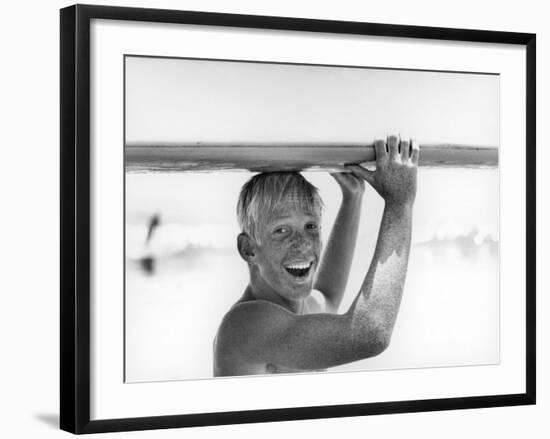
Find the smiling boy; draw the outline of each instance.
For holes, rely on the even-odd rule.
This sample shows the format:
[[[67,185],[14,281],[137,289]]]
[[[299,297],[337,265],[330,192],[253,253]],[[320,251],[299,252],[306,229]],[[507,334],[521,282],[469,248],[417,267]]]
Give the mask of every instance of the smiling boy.
[[[249,267],[250,281],[242,296],[225,316],[219,328],[214,347],[214,376],[228,376],[320,370],[378,355],[388,346],[402,296],[408,261],[412,223],[412,209],[416,192],[416,179],[419,150],[417,143],[389,136],[387,142],[380,140],[375,141],[376,171],[370,171],[358,165],[347,166],[349,173],[332,174],[342,189],[342,202],[323,256],[320,232],[322,202],[316,189],[298,173],[287,172],[257,174],[244,185],[238,202],[237,213],[242,232],[238,236],[238,252]],[[337,314],[345,289],[355,248],[365,179],[384,199],[385,205],[374,255],[359,292],[349,309],[343,314]],[[323,301],[318,301],[311,294],[313,290],[320,291]]]

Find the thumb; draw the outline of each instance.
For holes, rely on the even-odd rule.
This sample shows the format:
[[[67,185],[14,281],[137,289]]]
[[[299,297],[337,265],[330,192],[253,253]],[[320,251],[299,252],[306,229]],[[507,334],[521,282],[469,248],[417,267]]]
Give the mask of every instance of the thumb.
[[[374,179],[375,171],[371,171],[359,165],[347,165],[346,168],[350,170],[354,175],[363,179],[367,181],[370,185],[374,185]]]
[[[330,174],[337,182],[342,183],[344,179],[344,176],[342,172],[332,172],[334,173],[330,173]]]

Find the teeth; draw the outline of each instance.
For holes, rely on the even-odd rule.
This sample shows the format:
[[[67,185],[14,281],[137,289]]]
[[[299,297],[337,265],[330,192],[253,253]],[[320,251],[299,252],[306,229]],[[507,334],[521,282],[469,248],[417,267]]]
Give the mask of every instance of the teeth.
[[[285,267],[292,269],[306,269],[310,267],[311,263],[311,262],[307,263],[304,263],[288,265]]]

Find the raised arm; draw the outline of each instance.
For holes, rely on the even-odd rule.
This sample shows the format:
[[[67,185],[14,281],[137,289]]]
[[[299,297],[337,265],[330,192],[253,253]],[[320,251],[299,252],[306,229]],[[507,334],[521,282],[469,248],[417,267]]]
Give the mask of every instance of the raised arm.
[[[382,349],[388,345],[393,329],[401,301],[407,270],[412,228],[412,210],[416,192],[416,180],[419,149],[417,142],[404,141],[400,142],[396,136],[390,136],[387,143],[388,151],[382,141],[375,142],[377,161],[376,172],[371,172],[359,166],[349,166],[352,171],[366,179],[384,199],[385,206],[374,256],[360,291],[348,312],[351,322],[352,337],[359,351],[369,352],[373,347],[363,345],[361,337],[367,333],[371,343],[378,343]]]
[[[351,173],[337,173],[332,175],[338,183],[342,191],[342,201],[327,244],[324,251],[323,256],[314,287],[324,295],[328,312],[337,312],[346,288],[355,249],[359,224],[364,187],[364,181]]]
[[[418,145],[405,141],[400,143],[398,138],[391,136],[387,141],[388,152],[384,141],[375,142],[377,161],[376,171],[372,172],[358,166],[349,167],[354,174],[368,181],[384,199],[385,203],[378,240],[373,258],[359,293],[348,311],[344,314],[321,314],[297,315],[271,302],[259,301],[245,303],[237,306],[223,322],[217,347],[216,358],[224,358],[225,362],[270,363],[293,368],[308,370],[327,368],[377,355],[388,346],[400,304],[407,268],[411,237],[412,209],[416,191],[416,177],[419,152]]]

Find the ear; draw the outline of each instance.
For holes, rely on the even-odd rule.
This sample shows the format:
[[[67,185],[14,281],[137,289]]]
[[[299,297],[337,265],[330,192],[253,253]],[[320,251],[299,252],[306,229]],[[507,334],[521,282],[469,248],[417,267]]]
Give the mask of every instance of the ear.
[[[256,255],[255,252],[255,243],[249,235],[245,233],[239,233],[237,240],[237,245],[239,253],[244,260],[249,263],[253,261]]]

